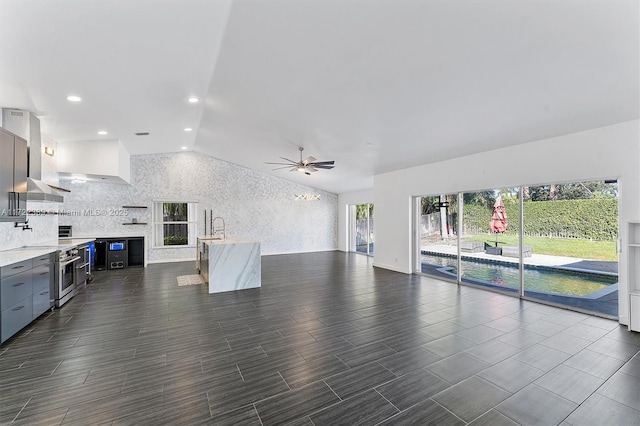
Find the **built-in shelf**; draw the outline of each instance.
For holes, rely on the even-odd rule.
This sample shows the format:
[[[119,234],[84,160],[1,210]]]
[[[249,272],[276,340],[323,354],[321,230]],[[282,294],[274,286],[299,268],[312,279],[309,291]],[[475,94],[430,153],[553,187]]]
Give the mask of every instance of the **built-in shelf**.
[[[147,206],[135,206],[131,205],[133,206],[122,206],[122,208],[133,209],[147,209]]]
[[[147,223],[141,222],[134,222],[136,223],[130,222],[132,223],[122,223],[122,225],[147,225]]]

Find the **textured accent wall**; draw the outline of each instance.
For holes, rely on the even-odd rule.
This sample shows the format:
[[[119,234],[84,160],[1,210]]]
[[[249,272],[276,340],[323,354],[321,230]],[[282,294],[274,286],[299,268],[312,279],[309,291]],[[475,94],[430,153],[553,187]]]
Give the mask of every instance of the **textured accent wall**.
[[[204,210],[225,218],[227,235],[260,241],[262,254],[269,254],[332,250],[337,249],[337,195],[325,192],[193,152],[131,156],[131,185],[89,182],[75,185],[65,182],[60,185],[73,191],[65,196],[64,210],[72,215],[60,215],[60,225],[73,225],[73,236],[88,236],[135,235],[146,236],[148,242],[152,242],[152,204],[154,200],[175,201],[198,201],[198,234],[204,234]],[[195,248],[155,248],[147,246],[147,259],[152,262],[195,258]],[[321,199],[313,201],[296,201],[294,194],[319,193]],[[146,206],[148,209],[129,209],[126,213],[119,210],[126,205]],[[121,225],[133,218],[148,225]]]

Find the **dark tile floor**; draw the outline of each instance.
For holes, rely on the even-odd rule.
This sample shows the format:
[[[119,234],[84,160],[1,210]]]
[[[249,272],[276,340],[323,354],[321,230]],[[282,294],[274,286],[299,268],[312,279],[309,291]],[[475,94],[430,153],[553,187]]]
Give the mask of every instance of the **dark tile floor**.
[[[96,280],[64,307],[42,317],[0,347],[0,424],[33,425],[45,424],[110,425],[146,424],[283,425],[467,424],[480,425],[640,425],[640,336],[615,322],[419,276],[405,275],[371,267],[372,258],[339,252],[268,256],[262,258],[262,288],[209,296],[205,285],[177,287],[176,276],[194,273],[194,263],[174,263],[97,274]]]

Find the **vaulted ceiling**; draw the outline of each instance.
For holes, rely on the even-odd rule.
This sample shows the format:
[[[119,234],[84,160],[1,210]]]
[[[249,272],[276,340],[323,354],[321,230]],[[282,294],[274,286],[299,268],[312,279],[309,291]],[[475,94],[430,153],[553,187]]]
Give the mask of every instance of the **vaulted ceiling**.
[[[180,151],[181,147],[335,193],[373,188],[372,175],[639,118],[640,8],[637,0],[217,0],[1,0],[0,5],[0,106],[34,111],[41,119],[43,133],[59,141],[119,139],[131,154]],[[265,165],[281,157],[297,160],[299,147],[320,160],[336,160],[336,168],[306,175]],[[83,98],[75,104],[65,99],[72,94]],[[198,96],[200,103],[187,103],[189,96]]]

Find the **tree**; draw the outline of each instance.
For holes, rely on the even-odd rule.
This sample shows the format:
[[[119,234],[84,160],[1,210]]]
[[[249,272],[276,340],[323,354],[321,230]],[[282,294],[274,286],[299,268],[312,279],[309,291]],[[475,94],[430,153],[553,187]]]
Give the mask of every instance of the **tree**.
[[[355,206],[356,212],[356,219],[358,220],[365,219],[368,217],[373,217],[374,205],[372,204],[360,204]]]
[[[602,198],[616,198],[618,194],[618,189],[617,182],[590,181],[586,182],[578,182],[562,184],[557,184],[538,186],[533,186],[529,187],[529,199],[532,201],[550,201],[579,199]]]
[[[493,205],[496,199],[496,195],[494,191],[479,191],[477,192],[463,193],[463,201],[465,205],[470,204],[481,205],[493,210]]]

